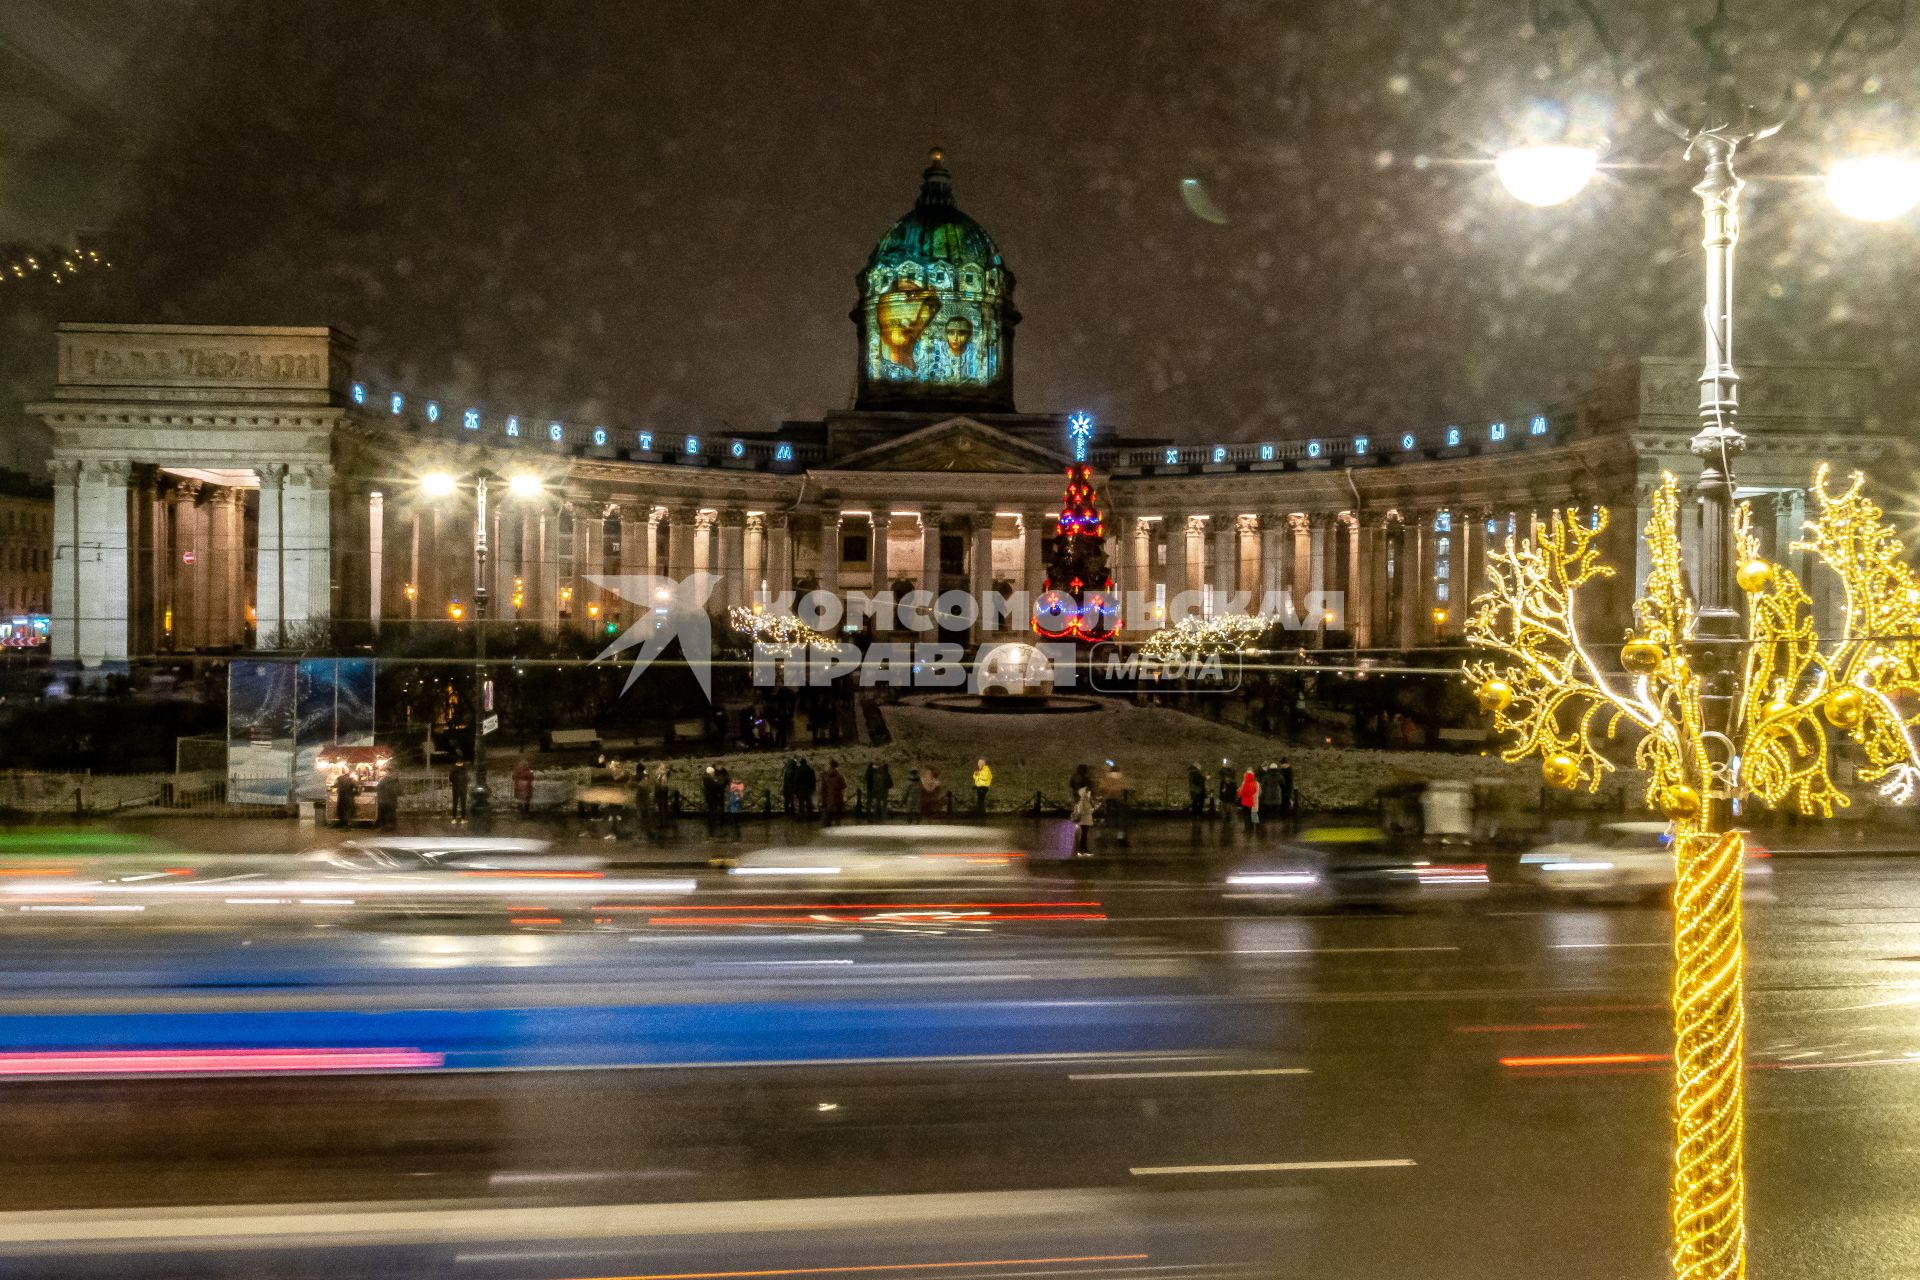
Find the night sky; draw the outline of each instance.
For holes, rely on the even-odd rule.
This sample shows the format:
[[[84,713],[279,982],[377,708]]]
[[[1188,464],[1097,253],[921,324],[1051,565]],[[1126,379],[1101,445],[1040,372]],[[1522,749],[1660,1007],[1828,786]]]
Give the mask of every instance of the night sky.
[[[338,325],[358,335],[366,379],[485,408],[640,426],[758,429],[851,403],[854,277],[876,237],[912,203],[929,143],[945,144],[960,206],[987,226],[1018,277],[1017,399],[1024,410],[1088,408],[1119,431],[1204,441],[1413,426],[1523,412],[1615,358],[1697,352],[1697,210],[1677,148],[1598,69],[1591,41],[1529,39],[1523,0],[887,4],[858,0],[713,3],[111,2],[11,0],[0,13],[0,242],[54,243],[91,229],[111,246],[117,269],[90,282],[0,295],[0,374],[12,399],[45,391],[55,318]],[[1809,179],[1835,145],[1869,129],[1894,142],[1919,142],[1920,33],[1906,47],[1832,86],[1784,137],[1752,157],[1740,313],[1743,357],[1868,360],[1886,370],[1894,417],[1919,381],[1909,289],[1920,254],[1920,214],[1881,228],[1846,223]],[[1611,141],[1606,177],[1571,205],[1536,212],[1505,197],[1486,160],[1504,144],[1561,130]],[[1756,94],[1771,99],[1849,5],[1748,3]],[[1670,4],[1604,3],[1622,40],[1676,78],[1698,64]]]

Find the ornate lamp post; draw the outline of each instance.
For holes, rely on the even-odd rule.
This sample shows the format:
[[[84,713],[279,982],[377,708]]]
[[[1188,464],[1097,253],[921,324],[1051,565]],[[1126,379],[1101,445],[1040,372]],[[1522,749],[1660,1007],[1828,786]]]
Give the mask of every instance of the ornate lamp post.
[[[490,823],[490,795],[485,744],[486,690],[486,624],[490,592],[487,584],[489,551],[487,536],[489,482],[496,477],[483,467],[472,476],[475,504],[473,557],[475,569],[472,618],[474,631],[474,667],[471,709],[473,776],[469,801],[470,821],[476,830],[484,830]],[[449,497],[459,486],[458,480],[446,471],[433,471],[420,478],[422,494],[434,499]],[[514,498],[535,499],[545,488],[539,476],[522,472],[508,478],[508,491]]]
[[[1673,821],[1677,862],[1673,990],[1676,1146],[1671,1189],[1674,1273],[1685,1280],[1744,1276],[1742,833],[1734,826],[1736,801],[1747,796],[1824,815],[1849,802],[1829,775],[1829,732],[1855,740],[1869,763],[1861,776],[1903,801],[1920,785],[1920,586],[1894,533],[1855,482],[1842,493],[1828,492],[1824,467],[1813,480],[1821,511],[1797,544],[1841,581],[1847,611],[1839,637],[1817,635],[1808,595],[1791,573],[1762,559],[1743,506],[1735,506],[1733,466],[1745,443],[1736,426],[1738,378],[1732,362],[1733,255],[1739,232],[1737,153],[1779,131],[1811,91],[1830,81],[1844,52],[1890,50],[1903,35],[1903,0],[1869,0],[1844,20],[1823,52],[1770,115],[1749,107],[1735,74],[1725,0],[1693,35],[1706,56],[1706,88],[1698,106],[1679,108],[1658,97],[1629,64],[1591,0],[1534,0],[1535,27],[1555,33],[1576,14],[1592,29],[1623,88],[1647,98],[1655,119],[1699,159],[1706,264],[1700,429],[1690,446],[1702,463],[1695,489],[1702,514],[1694,592],[1687,591],[1678,527],[1678,486],[1670,474],[1655,497],[1646,531],[1652,567],[1615,670],[1599,661],[1576,616],[1581,587],[1613,573],[1595,551],[1606,513],[1590,524],[1557,512],[1528,538],[1489,557],[1489,585],[1468,625],[1468,641],[1491,655],[1466,667],[1498,729],[1519,735],[1504,754],[1510,762],[1538,754],[1549,785],[1594,790],[1614,765],[1601,748],[1624,735],[1636,736],[1634,760],[1648,778],[1646,802]],[[1541,206],[1570,199],[1594,172],[1592,151],[1559,145],[1510,151],[1497,162],[1499,175],[1516,197]],[[1920,170],[1907,161],[1878,158],[1874,172],[1830,184],[1837,202],[1891,218],[1920,202]]]

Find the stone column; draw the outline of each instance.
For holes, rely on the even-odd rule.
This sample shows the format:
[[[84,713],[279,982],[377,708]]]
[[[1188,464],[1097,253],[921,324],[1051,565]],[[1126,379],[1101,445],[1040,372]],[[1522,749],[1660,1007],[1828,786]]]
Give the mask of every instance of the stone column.
[[[168,604],[172,611],[171,648],[177,651],[196,651],[202,644],[202,630],[199,618],[203,603],[201,597],[201,561],[204,553],[199,504],[202,482],[175,476],[171,481],[167,495],[168,523],[169,527]]]
[[[694,571],[694,551],[693,542],[697,509],[692,503],[673,504],[668,510],[668,561],[667,576],[678,582],[686,580]]]
[[[624,501],[619,506],[619,573],[623,576],[639,576],[653,573],[651,552],[653,527],[651,510],[649,504]]]
[[[1259,514],[1260,607],[1270,609],[1275,607],[1286,585],[1285,556],[1289,546],[1289,535],[1286,525],[1287,515],[1276,511],[1267,511]]]
[[[546,636],[558,635],[559,627],[559,545],[558,512],[554,507],[543,505],[537,509],[531,524],[531,573],[527,588],[528,596],[533,605],[533,614]]]
[[[870,516],[871,529],[870,542],[871,592],[876,596],[889,592],[891,580],[888,561],[891,520],[891,512],[883,505],[877,505]],[[897,618],[897,611],[884,611],[871,620],[875,635],[888,634]]]
[[[1379,522],[1356,510],[1352,535],[1353,572],[1344,606],[1348,634],[1353,648],[1363,649],[1373,645],[1376,619],[1375,608],[1376,583],[1380,580]]]
[[[693,546],[693,569],[695,573],[713,573],[716,569],[718,557],[715,545],[716,513],[712,511],[698,511],[695,516]]]
[[[969,559],[969,589],[980,609],[980,615],[973,628],[973,639],[977,642],[987,637],[985,602],[993,583],[993,532],[995,515],[991,510],[974,514],[971,520]]]
[[[1327,588],[1327,555],[1332,517],[1324,513],[1314,513],[1309,518],[1308,541],[1309,556],[1307,593],[1309,598],[1322,597]],[[1317,602],[1312,612],[1312,629],[1317,641],[1323,641],[1326,627],[1324,600]]]
[[[840,571],[842,556],[840,532],[841,517],[838,504],[821,506],[818,518],[818,588],[829,595],[837,595],[840,590]]]
[[[1131,579],[1121,585],[1138,596],[1141,607],[1137,612],[1139,616],[1123,616],[1123,622],[1128,629],[1143,628],[1151,625],[1151,610],[1154,581],[1153,542],[1154,522],[1144,517],[1138,517],[1133,520],[1130,532],[1133,548],[1131,563],[1132,570]]]
[[[1165,563],[1164,567],[1166,606],[1166,625],[1172,625],[1185,616],[1178,597],[1190,591],[1190,518],[1184,511],[1168,515],[1165,519]]]
[[[605,504],[595,499],[575,511],[575,626],[583,635],[598,636],[601,632],[599,615],[605,615],[608,594],[589,579],[605,573]]]
[[[921,513],[922,538],[920,588],[936,597],[940,590],[940,537],[942,513],[938,507],[923,507]]]
[[[1022,582],[1016,585],[1036,597],[1042,589],[1046,574],[1046,553],[1048,540],[1054,531],[1054,517],[1047,510],[1029,508],[1021,512],[1022,540]]]
[[[743,537],[743,602],[749,604],[760,599],[760,595],[767,578],[767,542],[765,513],[748,513],[745,518],[746,522]]]
[[[1400,632],[1399,643],[1402,648],[1412,648],[1420,644],[1429,631],[1430,619],[1424,613],[1428,573],[1425,550],[1430,514],[1418,511],[1404,513],[1400,554],[1397,564]]]
[[[132,467],[124,461],[88,462],[65,460],[55,462],[55,512],[51,657],[56,661],[77,662],[86,667],[124,663],[128,655],[128,498],[126,490]]]
[[[383,619],[383,594],[386,565],[385,553],[386,521],[384,493],[378,489],[367,494],[368,564],[368,621],[373,634],[378,635]]]
[[[720,581],[711,600],[720,612],[747,603],[749,598],[745,576],[744,540],[746,514],[741,508],[727,507],[717,513],[718,551],[716,568]]]
[[[767,549],[765,575],[770,596],[775,599],[792,589],[791,518],[786,512],[770,512],[765,516]]]
[[[1217,615],[1225,613],[1229,602],[1237,587],[1238,575],[1238,534],[1236,518],[1229,512],[1215,512],[1209,518],[1213,557],[1211,581],[1213,596],[1211,613]]]
[[[215,647],[230,647],[238,643],[244,624],[244,585],[242,560],[244,552],[242,491],[222,486],[211,493],[207,507],[210,568],[208,593],[207,642]]]

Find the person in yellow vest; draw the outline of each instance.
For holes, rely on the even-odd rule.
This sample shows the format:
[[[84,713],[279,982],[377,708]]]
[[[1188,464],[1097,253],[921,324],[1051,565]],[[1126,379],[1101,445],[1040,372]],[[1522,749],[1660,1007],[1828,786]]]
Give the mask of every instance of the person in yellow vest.
[[[985,814],[988,793],[992,783],[992,771],[984,756],[976,759],[976,765],[971,777],[975,795],[975,814]]]

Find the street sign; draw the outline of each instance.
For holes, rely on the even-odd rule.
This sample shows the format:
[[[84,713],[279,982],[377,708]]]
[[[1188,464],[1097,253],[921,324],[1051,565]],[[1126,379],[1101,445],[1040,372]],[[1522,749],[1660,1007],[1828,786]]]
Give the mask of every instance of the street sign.
[[[481,728],[483,736],[496,732],[499,726],[499,720],[497,715],[487,715],[483,720]]]

